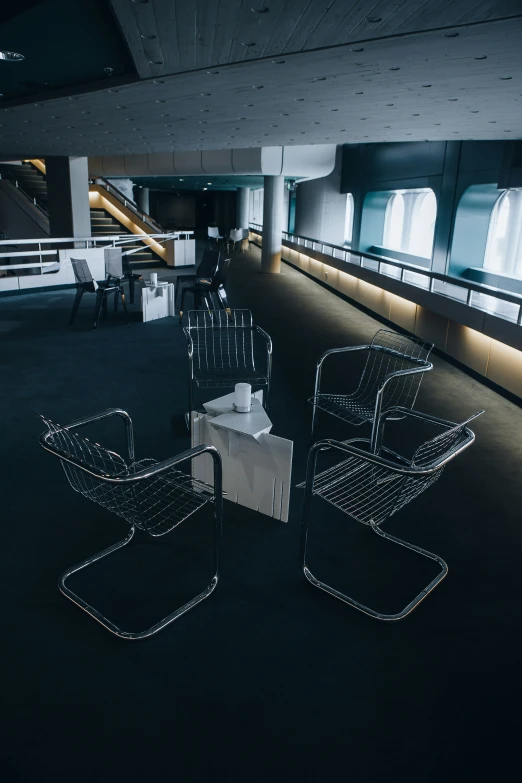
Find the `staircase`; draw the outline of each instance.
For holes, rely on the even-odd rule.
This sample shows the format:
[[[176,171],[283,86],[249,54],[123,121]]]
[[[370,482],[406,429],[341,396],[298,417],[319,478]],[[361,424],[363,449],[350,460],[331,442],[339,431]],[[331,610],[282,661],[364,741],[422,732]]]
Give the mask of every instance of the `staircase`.
[[[48,212],[47,186],[45,176],[37,169],[29,163],[24,163],[20,165],[8,164],[0,164],[0,173],[2,177],[12,182],[31,198],[35,204],[41,208],[44,212]]]
[[[114,235],[126,235],[133,236],[130,232],[103,209],[91,209],[91,232],[93,237],[100,237]],[[129,256],[129,265],[131,269],[136,267],[145,268],[165,267],[167,265],[151,251],[147,249],[146,245],[140,241],[126,243],[123,247],[124,251],[139,249]]]
[[[14,184],[39,207],[48,216],[48,201],[46,177],[42,172],[30,163],[24,163],[20,165],[10,164],[0,164],[0,175]],[[130,231],[122,225],[103,209],[91,208],[91,232],[93,237],[102,237],[106,235],[133,235]],[[129,268],[153,268],[166,266],[167,265],[140,240],[123,245],[123,251],[136,250],[129,257]]]

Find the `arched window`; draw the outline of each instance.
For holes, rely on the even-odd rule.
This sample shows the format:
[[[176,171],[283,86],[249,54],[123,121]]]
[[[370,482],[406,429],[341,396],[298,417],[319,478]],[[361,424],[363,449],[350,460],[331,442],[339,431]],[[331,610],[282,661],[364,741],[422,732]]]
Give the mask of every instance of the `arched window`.
[[[434,193],[430,188],[421,190],[410,190],[396,191],[390,195],[386,207],[382,244],[384,248],[424,258],[431,258],[437,211],[437,201]]]
[[[522,190],[505,190],[498,199],[492,211],[489,226],[484,263],[484,269],[522,279]]]
[[[404,199],[401,192],[397,192],[392,195],[387,203],[385,217],[383,241],[384,247],[394,250],[403,250],[403,236],[405,208]]]
[[[354,200],[352,194],[347,194],[346,205],[345,219],[344,236],[344,245],[351,245],[352,239],[353,230],[354,208]]]
[[[430,259],[432,255],[434,234],[437,212],[437,202],[434,192],[430,190],[423,193],[416,194],[413,206],[408,252],[411,254]]]

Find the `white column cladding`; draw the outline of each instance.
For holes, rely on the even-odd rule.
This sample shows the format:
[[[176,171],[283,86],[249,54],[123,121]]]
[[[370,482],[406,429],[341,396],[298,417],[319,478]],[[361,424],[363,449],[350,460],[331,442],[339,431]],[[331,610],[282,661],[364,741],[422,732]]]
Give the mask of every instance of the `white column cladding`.
[[[250,188],[246,187],[237,187],[236,228],[248,228],[250,220]]]
[[[263,226],[263,232],[261,266],[261,271],[265,273],[280,273],[282,240],[284,196],[284,176],[264,176]]]
[[[136,194],[138,206],[141,211],[146,214],[150,215],[150,211],[149,187],[140,187],[135,190]]]

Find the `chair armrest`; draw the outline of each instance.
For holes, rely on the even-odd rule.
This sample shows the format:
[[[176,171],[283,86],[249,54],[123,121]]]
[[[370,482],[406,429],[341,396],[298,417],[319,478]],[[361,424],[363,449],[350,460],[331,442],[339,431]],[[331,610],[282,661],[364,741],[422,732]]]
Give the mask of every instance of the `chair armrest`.
[[[187,327],[183,327],[183,331],[187,339],[188,343],[188,352],[189,358],[192,358],[193,354],[193,350],[194,350],[192,337],[191,337],[189,329]]]
[[[407,408],[400,406],[395,406],[388,409],[383,413],[379,417],[376,424],[376,430],[374,438],[375,446],[378,452],[382,444],[384,427],[387,418],[395,416],[399,414],[403,417],[409,417],[424,421],[441,427],[445,429],[452,429],[461,425],[458,423],[447,420],[412,409]],[[475,434],[465,425],[464,429],[467,435],[467,439],[455,453],[445,461],[449,461],[462,450],[470,445],[475,440]],[[462,424],[466,425],[470,422],[484,413],[484,409],[472,415]]]
[[[256,325],[254,328],[265,340],[267,345],[267,350],[269,354],[272,354],[272,340],[271,338],[266,331],[265,331],[260,327]]]
[[[334,354],[349,352],[366,350],[370,350],[372,347],[369,343],[368,345],[364,345],[344,347],[330,349],[323,353],[317,361],[316,372],[316,378],[314,392],[314,397],[318,395],[320,391],[320,387],[322,370],[322,366],[326,358]]]
[[[379,386],[379,391],[382,391],[387,384],[394,378],[421,373],[428,371],[434,368],[431,362],[423,360],[418,366],[402,370],[398,370],[390,373],[386,375],[380,387]],[[413,361],[419,361],[417,360],[410,360]]]
[[[132,420],[129,414],[121,408],[112,408],[75,420],[67,425],[62,425],[62,429],[72,430],[103,419],[114,416],[118,416],[123,419],[126,428],[127,446],[128,457],[130,461],[134,461],[135,457],[134,448],[134,441]],[[52,433],[46,432],[40,436],[40,443],[46,450],[50,450],[47,442],[48,436]]]

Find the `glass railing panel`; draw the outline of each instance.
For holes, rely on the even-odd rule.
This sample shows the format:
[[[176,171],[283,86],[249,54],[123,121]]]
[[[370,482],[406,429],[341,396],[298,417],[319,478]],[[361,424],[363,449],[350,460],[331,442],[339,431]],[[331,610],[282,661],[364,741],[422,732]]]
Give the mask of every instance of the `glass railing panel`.
[[[467,301],[468,292],[467,289],[453,284],[438,280],[434,280],[432,288],[433,293],[438,293],[458,301],[465,302]]]
[[[405,270],[403,274],[403,281],[424,289],[429,291],[430,285],[430,277],[426,275],[420,274],[409,270]]]
[[[380,272],[385,275],[396,279],[400,279],[401,275],[401,268],[385,263],[381,263]]]
[[[473,291],[471,295],[471,306],[505,319],[516,323],[518,319],[520,306],[516,303],[508,302],[493,296]]]
[[[363,268],[378,272],[379,270],[379,261],[371,259],[363,258],[361,260],[361,265]]]

